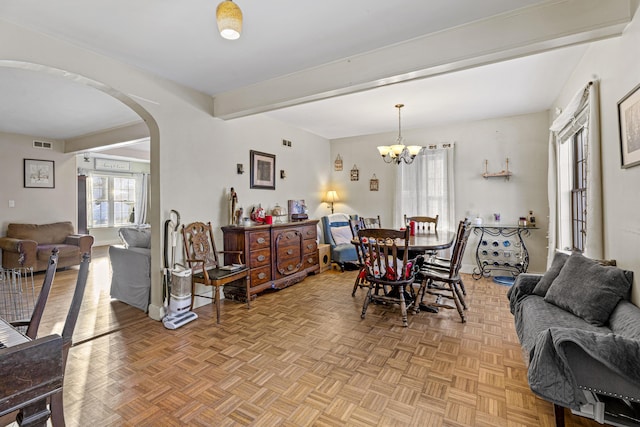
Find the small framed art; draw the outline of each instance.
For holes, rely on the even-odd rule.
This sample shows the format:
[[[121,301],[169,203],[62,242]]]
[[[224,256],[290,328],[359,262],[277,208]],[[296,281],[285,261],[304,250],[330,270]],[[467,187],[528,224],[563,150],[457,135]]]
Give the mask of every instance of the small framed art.
[[[618,102],[618,113],[621,155],[621,167],[626,168],[640,164],[640,85],[638,85],[626,95]]]
[[[24,159],[24,188],[55,188],[55,161],[30,159]]]
[[[250,188],[263,189],[270,189],[275,190],[275,162],[276,158],[275,155],[256,151],[254,150],[250,150]]]

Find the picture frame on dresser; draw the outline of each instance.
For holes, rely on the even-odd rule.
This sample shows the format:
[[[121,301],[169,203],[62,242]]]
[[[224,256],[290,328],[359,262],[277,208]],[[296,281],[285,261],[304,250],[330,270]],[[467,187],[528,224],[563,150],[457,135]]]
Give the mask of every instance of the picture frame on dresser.
[[[28,159],[24,159],[24,188],[47,188],[51,189],[55,188],[55,162],[48,160]]]
[[[623,97],[618,103],[618,114],[621,160],[621,167],[624,168],[640,165],[640,83]]]
[[[275,155],[253,150],[250,150],[250,188],[275,190],[275,185],[276,157]]]

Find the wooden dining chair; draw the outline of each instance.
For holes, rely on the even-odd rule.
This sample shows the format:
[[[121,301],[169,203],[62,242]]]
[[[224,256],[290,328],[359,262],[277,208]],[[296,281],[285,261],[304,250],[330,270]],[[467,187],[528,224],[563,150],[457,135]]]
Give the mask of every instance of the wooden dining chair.
[[[250,309],[250,293],[249,270],[248,265],[243,265],[241,257],[242,251],[217,251],[215,244],[211,223],[195,222],[182,227],[182,232],[185,255],[185,261],[192,270],[191,309],[195,298],[195,283],[213,287],[214,294],[213,298],[216,308],[217,323],[220,323],[220,287],[239,280],[244,280],[247,306]],[[227,269],[220,263],[218,254],[227,254],[235,257],[237,264],[243,266],[233,269]]]
[[[41,289],[37,299],[34,305],[33,310],[29,319],[15,319],[9,322],[13,326],[19,329],[26,328],[25,335],[33,340],[37,338],[38,330],[55,275],[58,262],[58,249],[54,248],[51,253],[45,273]]]
[[[414,216],[408,217],[405,213],[404,218],[404,224],[408,227],[411,221],[416,222],[416,233],[432,232],[437,232],[437,230],[439,215],[434,216],[436,217],[422,216]]]
[[[427,263],[423,263],[416,277],[420,282],[420,287],[417,294],[420,299],[420,303],[415,306],[414,311],[418,311],[423,303],[424,298],[427,293],[436,296],[436,301],[428,305],[432,307],[451,309],[456,308],[460,316],[463,323],[466,322],[464,312],[467,308],[463,293],[461,289],[462,279],[459,273],[465,248],[472,228],[469,221],[463,220],[459,224],[450,262],[448,268],[443,268],[431,266]],[[442,302],[444,298],[453,300],[455,307]]]
[[[425,258],[424,262],[426,267],[427,266],[434,269],[439,269],[444,271],[448,271],[451,265],[452,257],[439,257],[433,254],[433,256]],[[466,289],[462,280],[460,282],[460,287],[464,296],[466,296]],[[469,222],[468,218],[466,218],[462,221]],[[465,248],[462,248],[462,252],[464,253]],[[456,235],[456,242],[458,238]],[[461,231],[458,229],[458,233]],[[466,241],[465,243],[466,247]]]
[[[414,261],[408,259],[409,229],[399,230],[371,228],[358,230],[357,236],[364,263],[365,278],[367,285],[367,293],[364,300],[361,316],[364,320],[370,302],[375,302],[390,306],[399,304],[403,326],[408,327],[407,310],[415,303],[416,297],[412,285],[415,279],[415,274],[413,266]]]

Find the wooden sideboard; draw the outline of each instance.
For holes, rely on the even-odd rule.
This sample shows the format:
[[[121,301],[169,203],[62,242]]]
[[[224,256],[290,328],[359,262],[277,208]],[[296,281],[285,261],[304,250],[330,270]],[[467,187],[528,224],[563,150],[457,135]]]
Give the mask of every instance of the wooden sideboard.
[[[268,289],[281,289],[301,281],[310,273],[317,273],[319,269],[319,263],[317,247],[317,226],[318,220],[308,220],[304,221],[269,225],[243,226],[225,226],[221,227],[224,237],[224,251],[243,251],[243,261],[250,267],[250,294],[254,295]],[[225,255],[225,264],[231,264],[233,260],[229,255]]]

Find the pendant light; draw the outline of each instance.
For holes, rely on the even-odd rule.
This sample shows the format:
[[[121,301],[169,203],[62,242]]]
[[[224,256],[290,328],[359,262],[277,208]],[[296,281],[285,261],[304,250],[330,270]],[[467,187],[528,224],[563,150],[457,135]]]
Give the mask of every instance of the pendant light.
[[[377,148],[384,161],[387,163],[394,163],[398,165],[403,161],[407,164],[411,164],[417,155],[424,147],[415,145],[409,146],[404,146],[404,139],[401,134],[401,110],[404,106],[404,104],[396,104],[395,106],[398,110],[398,129],[399,127],[398,136],[394,144],[389,146],[378,146]]]
[[[242,30],[242,12],[238,6],[231,0],[224,0],[217,6],[216,13],[216,17],[218,28],[222,37],[231,40],[235,40],[239,38]]]

